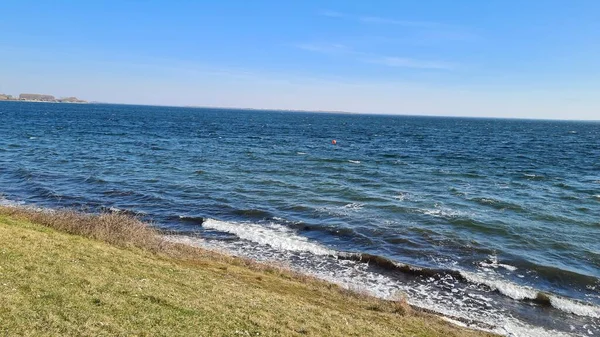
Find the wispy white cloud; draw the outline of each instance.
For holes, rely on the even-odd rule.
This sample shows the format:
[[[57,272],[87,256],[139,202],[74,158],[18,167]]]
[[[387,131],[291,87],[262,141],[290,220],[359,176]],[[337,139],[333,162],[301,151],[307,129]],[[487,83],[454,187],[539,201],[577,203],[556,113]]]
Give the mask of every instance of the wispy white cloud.
[[[318,12],[318,15],[332,18],[345,19],[361,23],[371,24],[386,25],[393,25],[409,27],[424,28],[431,28],[444,26],[443,23],[423,21],[403,20],[387,18],[376,16],[360,15],[356,15],[334,11],[328,10],[325,10]]]
[[[385,26],[391,29],[387,30],[388,34],[393,26],[400,28],[400,27],[409,29],[410,33],[415,35],[413,39],[419,44],[423,44],[429,42],[454,41],[475,41],[480,39],[470,30],[465,27],[441,22],[416,20],[408,20],[378,16],[364,15],[355,15],[341,12],[326,10],[318,13],[318,15],[335,19],[341,19],[354,22],[360,24],[375,26]]]
[[[395,33],[394,37],[369,37],[369,40],[360,42],[355,39],[349,40],[348,36],[344,39],[353,46],[339,43],[307,43],[294,45],[293,47],[306,51],[331,55],[337,55],[341,58],[358,62],[373,64],[396,68],[403,68],[441,70],[452,70],[458,68],[455,63],[433,60],[423,60],[418,57],[404,56],[406,48],[399,49],[397,45],[416,45],[439,44],[444,41],[453,41],[472,38],[472,35],[466,33],[462,28],[437,22],[404,20],[375,16],[359,15],[329,10],[322,10],[318,15],[336,20],[348,21],[356,24],[385,26],[381,30],[384,35]],[[382,50],[378,51],[380,43],[390,45]],[[410,28],[402,31],[389,26],[395,26],[399,28]],[[401,55],[393,55],[396,53],[390,51],[395,49]]]
[[[303,43],[299,44],[292,45],[299,49],[313,52],[326,53],[352,53],[352,51],[346,46],[342,44],[334,43]]]
[[[456,64],[448,62],[440,61],[423,60],[415,58],[406,57],[384,56],[371,53],[367,53],[354,50],[342,44],[331,43],[329,44],[318,44],[306,43],[293,45],[293,47],[306,51],[325,54],[335,54],[351,58],[359,62],[382,65],[390,67],[399,68],[427,69],[438,70],[452,70],[456,68]]]
[[[435,61],[415,59],[411,58],[383,56],[385,57],[376,57],[363,60],[369,63],[378,64],[391,67],[408,68],[421,69],[444,70],[452,70],[456,68],[456,65],[451,63],[440,61]]]
[[[365,23],[385,25],[395,25],[408,27],[425,28],[435,28],[443,26],[445,24],[434,22],[421,21],[399,20],[386,18],[374,16],[359,16],[355,18],[360,22]]]

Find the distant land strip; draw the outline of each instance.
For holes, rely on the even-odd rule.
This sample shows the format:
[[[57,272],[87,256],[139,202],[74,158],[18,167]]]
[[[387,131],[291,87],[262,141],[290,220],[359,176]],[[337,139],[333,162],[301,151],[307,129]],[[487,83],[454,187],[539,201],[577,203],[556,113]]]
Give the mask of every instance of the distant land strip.
[[[14,101],[37,102],[41,102],[64,103],[88,103],[87,101],[79,99],[76,97],[71,97],[57,98],[52,95],[40,94],[31,94],[23,93],[16,97],[6,94],[0,94],[0,101]]]

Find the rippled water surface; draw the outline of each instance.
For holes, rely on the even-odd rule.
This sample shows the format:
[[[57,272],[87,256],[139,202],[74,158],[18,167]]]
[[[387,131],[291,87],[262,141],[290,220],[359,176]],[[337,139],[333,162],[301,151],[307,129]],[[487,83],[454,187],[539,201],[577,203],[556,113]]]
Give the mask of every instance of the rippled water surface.
[[[553,334],[600,335],[600,122],[540,121],[303,113],[109,105],[81,105],[1,102],[0,107],[0,192],[7,203],[21,203],[47,207],[82,207],[89,210],[118,210],[136,213],[164,229],[178,232],[170,239],[218,249],[264,261],[274,261],[350,287],[368,290],[379,296],[392,297],[404,293],[412,303],[497,332],[524,336]]]

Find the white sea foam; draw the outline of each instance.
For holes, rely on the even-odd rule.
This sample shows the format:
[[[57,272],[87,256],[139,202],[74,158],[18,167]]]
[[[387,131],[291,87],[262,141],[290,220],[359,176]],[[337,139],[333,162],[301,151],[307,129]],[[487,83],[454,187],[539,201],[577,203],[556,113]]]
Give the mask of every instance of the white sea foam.
[[[530,299],[535,299],[538,293],[536,290],[529,287],[521,286],[515,284],[501,279],[495,279],[489,275],[483,275],[471,272],[460,271],[460,274],[467,280],[472,283],[484,285],[488,286],[490,289],[499,291],[501,294],[517,300]]]
[[[543,328],[539,327],[534,327],[515,320],[509,319],[505,323],[500,329],[493,332],[510,337],[550,337],[548,336],[557,337],[575,337],[576,335],[564,332],[561,332],[553,330],[547,330]]]
[[[464,213],[450,209],[446,208],[439,208],[435,209],[428,209],[420,210],[422,213],[428,215],[441,218],[450,218],[462,216],[464,215]]]
[[[539,291],[529,287],[521,286],[505,280],[497,279],[490,275],[483,275],[469,272],[461,271],[461,275],[470,282],[488,286],[491,290],[496,290],[502,294],[516,300],[535,299],[538,295]],[[579,316],[585,316],[593,318],[600,318],[600,307],[595,306],[556,296],[550,295],[550,304],[556,309]]]
[[[15,201],[6,199],[1,196],[0,197],[0,206],[8,207],[10,208],[17,207],[26,209],[37,212],[51,213],[55,213],[55,209],[49,208],[40,207],[33,205],[28,205],[21,201]]]
[[[0,206],[11,207],[15,207],[19,205],[17,202],[11,201],[0,196]]]
[[[359,164],[361,163],[361,161],[355,160],[348,160],[350,163]]]
[[[551,296],[550,299],[552,306],[560,310],[580,316],[585,316],[595,318],[600,318],[600,307],[580,303],[567,299],[555,296]]]
[[[355,210],[359,210],[363,208],[364,204],[358,203],[351,203],[343,206],[343,208],[348,209]]]
[[[518,268],[514,266],[506,264],[498,264],[498,266],[506,269],[510,271],[516,271]]]
[[[410,194],[403,192],[399,192],[395,197],[395,199],[400,200],[398,201],[403,201],[410,200]]]
[[[321,207],[317,208],[317,211],[331,215],[336,216],[346,216],[353,212],[355,212],[361,210],[364,206],[364,204],[358,203],[349,203],[342,206],[330,207]]]
[[[277,224],[272,224],[265,226],[253,223],[231,222],[221,221],[212,219],[208,219],[203,222],[202,226],[205,228],[233,234],[244,240],[250,241],[262,245],[267,245],[279,250],[296,251],[302,251],[309,252],[316,255],[332,255],[336,252],[316,243],[310,241],[306,238],[299,236],[289,229]]]
[[[518,268],[514,266],[511,265],[498,263],[497,256],[495,255],[490,255],[489,258],[490,258],[490,262],[483,261],[479,263],[480,266],[486,268],[492,268],[497,269],[497,268],[501,267],[512,272],[516,271]]]
[[[538,174],[534,174],[524,173],[523,176],[527,178],[529,179],[527,180],[538,180],[546,178],[542,175]]]

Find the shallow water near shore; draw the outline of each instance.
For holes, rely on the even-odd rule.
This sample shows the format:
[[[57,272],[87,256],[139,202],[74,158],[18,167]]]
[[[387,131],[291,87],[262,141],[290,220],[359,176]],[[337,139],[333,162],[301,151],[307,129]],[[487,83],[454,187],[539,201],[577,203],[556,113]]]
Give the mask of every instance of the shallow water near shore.
[[[275,263],[383,297],[406,295],[410,303],[451,316],[474,326],[516,336],[545,335],[600,335],[600,123],[303,113],[113,105],[59,105],[5,102],[0,104],[0,192],[7,202],[41,206],[132,212],[175,234],[171,239]]]

